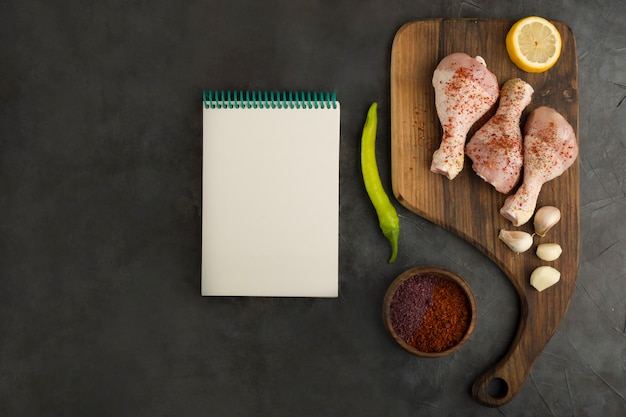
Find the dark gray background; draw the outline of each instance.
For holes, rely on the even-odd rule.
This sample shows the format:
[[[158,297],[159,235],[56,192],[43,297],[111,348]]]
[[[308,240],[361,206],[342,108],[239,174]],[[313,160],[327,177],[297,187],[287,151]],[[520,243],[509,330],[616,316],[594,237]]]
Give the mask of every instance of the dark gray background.
[[[147,1],[135,0],[79,1],[5,0],[0,5],[0,416],[501,416],[616,416],[626,414],[625,350],[626,281],[626,196],[626,3],[620,0],[505,1],[339,1]],[[389,69],[391,44],[398,27],[412,20],[436,17],[523,17],[532,13],[568,23],[577,38],[580,78],[581,253],[579,274],[569,313],[535,365],[520,394],[500,410],[483,407],[471,399],[470,384],[505,353],[515,329],[518,307],[512,286],[493,264],[464,241],[401,208],[401,253],[395,265],[386,265],[387,247],[361,183],[358,157],[360,134],[368,104],[378,100],[380,121],[378,156],[384,183],[389,191]],[[341,102],[340,245],[339,299],[205,298],[200,297],[201,89],[236,89],[335,90]],[[453,356],[436,360],[414,358],[395,345],[383,328],[379,310],[385,289],[399,272],[420,264],[437,264],[464,275],[476,294],[479,314],[476,330],[469,343]]]

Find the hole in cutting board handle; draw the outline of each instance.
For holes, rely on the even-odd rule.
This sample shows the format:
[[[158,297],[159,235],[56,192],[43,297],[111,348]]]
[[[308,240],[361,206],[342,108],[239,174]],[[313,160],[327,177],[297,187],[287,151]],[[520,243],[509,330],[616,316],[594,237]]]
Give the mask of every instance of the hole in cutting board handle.
[[[474,384],[472,391],[472,394],[475,400],[484,405],[490,407],[499,407],[509,402],[516,395],[515,384],[513,385],[513,389],[511,389],[511,383],[501,376],[490,375],[490,376],[483,375],[483,377],[479,378]]]
[[[509,391],[509,386],[507,382],[502,378],[496,377],[487,382],[486,392],[489,396],[494,399],[500,399],[505,398]]]

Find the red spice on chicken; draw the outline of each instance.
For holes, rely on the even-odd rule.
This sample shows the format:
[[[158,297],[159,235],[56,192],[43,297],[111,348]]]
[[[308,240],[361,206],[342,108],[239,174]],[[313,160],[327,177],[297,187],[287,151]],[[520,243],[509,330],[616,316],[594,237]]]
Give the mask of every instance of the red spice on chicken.
[[[529,105],[534,90],[529,84],[519,78],[515,78],[506,82],[501,89],[499,106],[495,114],[475,133],[466,146],[465,151],[473,162],[472,168],[480,177],[493,186],[499,193],[508,194],[520,180],[523,163],[523,150],[522,135],[520,127],[520,120],[523,110]]]
[[[465,143],[467,135],[473,124],[481,118],[497,101],[499,94],[499,88],[496,76],[487,68],[484,60],[480,57],[473,58],[463,53],[454,53],[443,58],[434,71],[432,82],[435,92],[435,101],[437,113],[443,130],[442,140],[439,149],[434,152],[430,171],[447,176],[448,180],[455,178],[463,168]]]
[[[578,155],[578,146],[574,130],[564,117],[550,107],[542,106],[532,111],[525,124],[524,148],[523,181],[516,193],[508,197],[500,211],[501,215],[512,222],[514,226],[520,226],[528,222],[532,216],[536,207],[538,197],[543,184],[563,174],[574,162]]]

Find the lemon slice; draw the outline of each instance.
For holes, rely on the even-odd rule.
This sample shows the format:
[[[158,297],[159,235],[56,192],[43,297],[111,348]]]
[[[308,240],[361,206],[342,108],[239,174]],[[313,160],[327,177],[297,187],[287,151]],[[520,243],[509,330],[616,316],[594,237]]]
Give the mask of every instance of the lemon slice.
[[[552,23],[545,19],[537,16],[529,16],[518,21],[512,26],[506,37],[506,48],[512,62],[521,69],[527,72],[538,73],[546,71],[554,66],[560,57],[562,43],[560,34],[557,29]]]

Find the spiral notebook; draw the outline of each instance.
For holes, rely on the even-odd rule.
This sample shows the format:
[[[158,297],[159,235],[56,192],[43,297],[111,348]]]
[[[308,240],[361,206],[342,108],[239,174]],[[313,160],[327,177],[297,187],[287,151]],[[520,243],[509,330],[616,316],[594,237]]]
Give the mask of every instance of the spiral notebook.
[[[201,294],[207,296],[326,297],[338,297],[339,138],[340,134],[340,106],[334,93],[322,92],[243,92],[205,91],[203,95],[203,165]]]

